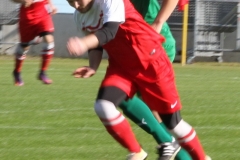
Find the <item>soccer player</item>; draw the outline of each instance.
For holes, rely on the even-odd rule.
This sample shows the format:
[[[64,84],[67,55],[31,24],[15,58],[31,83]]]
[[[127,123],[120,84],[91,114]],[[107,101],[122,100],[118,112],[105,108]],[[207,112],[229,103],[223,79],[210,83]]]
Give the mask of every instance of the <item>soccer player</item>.
[[[151,112],[144,102],[141,100],[136,96],[133,97],[133,98],[126,101],[121,102],[119,106],[122,109],[124,114],[137,124],[148,133],[151,134],[158,143],[159,144],[169,141],[169,137],[168,132],[164,131],[165,127],[160,118],[157,112],[153,111],[154,114],[159,121],[159,125],[158,123],[154,117],[153,117]],[[176,42],[167,23],[162,20],[160,16],[158,16],[158,19],[155,19],[160,11],[160,6],[158,1],[156,0],[131,0],[135,8],[142,16],[147,23],[153,26],[154,29],[158,32],[157,28],[161,28],[160,34],[165,37],[165,41],[162,45],[166,52],[171,62],[174,60],[176,52]],[[191,158],[187,152],[185,150],[181,149],[177,154],[175,158],[177,160],[191,160]],[[141,123],[144,118],[145,123]]]
[[[75,13],[75,19],[79,30],[85,32],[86,36],[81,38],[77,37],[70,38],[67,44],[69,52],[74,55],[81,55],[87,51],[89,54],[89,66],[79,68],[73,73],[76,78],[87,78],[95,74],[101,59],[102,53],[101,46],[105,49],[109,56],[109,65],[105,76],[100,87],[95,105],[95,111],[109,133],[116,140],[131,152],[129,159],[134,160],[141,160],[145,158],[146,154],[141,148],[134,136],[128,123],[121,113],[116,108],[122,100],[132,97],[137,91],[140,91],[142,98],[152,110],[156,110],[160,115],[164,123],[180,141],[182,146],[190,153],[194,160],[205,160],[205,154],[199,141],[195,131],[192,127],[182,119],[180,114],[181,104],[175,84],[173,69],[167,56],[160,44],[164,41],[164,38],[160,35],[149,25],[144,21],[140,14],[136,12],[129,0],[68,0],[69,4],[78,10]],[[176,147],[177,143],[170,146],[166,143],[160,146],[172,148],[169,157],[165,154],[160,154],[159,160],[174,159],[176,153],[179,147]],[[175,7],[178,0],[166,0],[171,12]]]
[[[15,67],[13,72],[14,80],[14,85],[19,86],[25,85],[21,77],[21,71],[23,63],[27,53],[29,50],[31,45],[35,43],[40,43],[40,38],[44,39],[43,40],[42,56],[42,60],[39,73],[37,78],[45,84],[51,84],[52,80],[48,78],[46,74],[46,70],[47,70],[54,53],[54,36],[53,38],[54,27],[51,15],[56,13],[57,9],[52,3],[51,0],[11,0],[21,4],[19,15],[19,23],[20,43],[16,49],[15,58]]]

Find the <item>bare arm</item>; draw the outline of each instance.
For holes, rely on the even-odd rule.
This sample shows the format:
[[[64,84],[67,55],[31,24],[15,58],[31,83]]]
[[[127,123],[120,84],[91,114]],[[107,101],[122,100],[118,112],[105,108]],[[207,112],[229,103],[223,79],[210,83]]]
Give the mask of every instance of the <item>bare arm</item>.
[[[24,3],[26,1],[24,0],[10,0],[16,3]]]
[[[93,76],[94,74],[95,76],[96,71],[98,68],[102,59],[102,53],[103,51],[99,49],[94,49],[89,51],[89,66],[85,66],[77,68],[73,73],[73,76],[76,78],[88,78]]]
[[[68,44],[67,42],[67,47],[70,53],[70,54],[77,55],[81,55],[87,51],[91,49],[92,49],[96,48],[105,44],[114,38],[117,32],[120,22],[108,22],[104,24],[102,28],[97,31],[93,34],[90,34],[82,38],[74,37],[69,39]]]
[[[51,13],[52,14],[58,13],[57,12],[57,8],[53,5],[52,0],[48,0],[48,3],[50,7]]]
[[[160,10],[152,25],[153,28],[159,33],[160,33],[163,23],[167,21],[167,20],[170,16],[174,10],[178,3],[178,0],[163,0],[161,9]]]
[[[20,3],[26,7],[30,6],[33,2],[33,0],[10,0],[16,3]]]
[[[96,71],[98,68],[101,62],[102,58],[103,50],[102,48],[98,48],[98,49],[89,50],[88,54],[89,58],[89,67]]]
[[[81,56],[82,55],[86,52],[91,49],[97,48],[99,46],[99,42],[95,34],[90,34],[82,38],[76,37],[72,37],[68,40],[67,44],[67,48],[70,54],[73,55]]]

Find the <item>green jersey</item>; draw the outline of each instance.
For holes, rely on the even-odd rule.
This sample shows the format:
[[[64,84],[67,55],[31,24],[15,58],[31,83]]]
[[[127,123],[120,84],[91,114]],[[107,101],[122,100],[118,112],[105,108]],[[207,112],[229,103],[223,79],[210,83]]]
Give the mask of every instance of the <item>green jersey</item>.
[[[154,21],[160,9],[160,6],[158,0],[131,0],[137,11],[142,15],[144,19],[147,23],[152,24]],[[160,33],[163,37],[164,36],[166,41],[163,44],[163,46],[168,55],[169,59],[170,57],[171,62],[174,60],[176,52],[176,42],[173,36],[167,23],[164,23],[162,27],[162,29]]]

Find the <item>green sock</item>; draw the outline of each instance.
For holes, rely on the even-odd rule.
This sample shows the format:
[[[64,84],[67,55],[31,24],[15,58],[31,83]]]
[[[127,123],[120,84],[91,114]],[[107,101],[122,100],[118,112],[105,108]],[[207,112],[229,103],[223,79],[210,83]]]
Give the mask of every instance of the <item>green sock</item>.
[[[152,135],[157,142],[158,144],[166,142],[170,142],[172,141],[172,137],[158,122],[153,115],[151,111],[148,107],[142,100],[135,96],[133,98],[128,100],[129,101],[123,101],[119,106],[123,111],[123,113],[135,123],[148,133]]]
[[[181,149],[177,154],[175,158],[175,160],[192,160],[191,156],[189,154],[185,149],[181,148]]]
[[[128,100],[129,101],[123,101],[119,106],[122,110],[125,115],[144,130],[148,133],[152,135],[159,145],[160,144],[166,142],[171,142],[172,140],[172,136],[167,130],[164,124],[157,121],[148,107],[142,100],[135,96],[133,98]],[[183,149],[181,149],[178,153],[175,158],[177,160],[192,160],[192,159],[188,153]]]
[[[191,156],[189,154],[185,149],[181,148],[181,149],[177,154],[175,158],[175,160],[192,160]],[[161,126],[167,130],[166,126],[162,123],[159,123]],[[170,134],[169,131],[168,133]]]

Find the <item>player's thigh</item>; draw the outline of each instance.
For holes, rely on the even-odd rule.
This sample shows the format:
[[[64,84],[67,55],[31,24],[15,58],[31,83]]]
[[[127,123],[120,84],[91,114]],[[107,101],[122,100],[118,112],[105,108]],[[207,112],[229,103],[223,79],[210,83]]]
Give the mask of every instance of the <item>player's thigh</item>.
[[[117,71],[110,69],[108,69],[104,78],[101,84],[101,88],[104,87],[114,87],[118,88],[124,92],[126,93],[127,97],[133,97],[133,96],[136,92],[136,86],[129,77],[122,74]],[[114,92],[113,93],[114,95]]]
[[[148,105],[151,109],[163,114],[167,114],[172,113],[181,109],[181,104],[175,82],[173,69],[171,63],[168,58],[167,55],[163,55],[160,60],[157,60],[155,64],[153,61],[152,65],[150,69],[149,67],[148,74],[156,75],[155,80],[154,82],[154,79],[150,80],[140,81],[138,83],[138,87],[141,94],[142,98]]]
[[[97,99],[97,100],[101,99],[102,100],[106,100],[111,102],[116,106],[118,106],[122,101],[126,99],[127,95],[124,91],[117,87],[113,86],[108,86],[106,87],[101,87],[98,92]]]
[[[49,43],[54,42],[54,39],[53,32],[45,32],[47,31],[40,33],[40,37],[43,37],[43,42]]]
[[[24,24],[25,23],[21,21],[19,24],[19,28],[20,40],[22,43],[27,43],[34,39],[37,35],[38,37],[38,32],[36,26],[28,23]]]
[[[54,41],[53,40],[53,36],[52,36],[54,31],[54,27],[52,19],[50,15],[47,16],[44,17],[46,18],[39,20],[39,21],[37,25],[36,26],[38,35],[43,36],[47,36],[47,35],[49,36],[45,38],[49,38],[44,40]]]
[[[181,109],[181,104],[180,99],[175,89],[171,89],[164,87],[157,88],[160,86],[158,86],[153,87],[147,86],[147,89],[141,91],[142,98],[145,103],[149,106],[151,110],[157,111],[159,113],[164,114],[168,114],[173,113]]]
[[[160,116],[163,122],[167,128],[171,130],[175,128],[182,119],[180,112],[181,111],[177,111],[171,114],[160,114]]]

